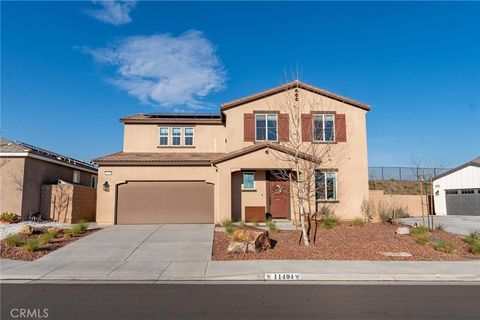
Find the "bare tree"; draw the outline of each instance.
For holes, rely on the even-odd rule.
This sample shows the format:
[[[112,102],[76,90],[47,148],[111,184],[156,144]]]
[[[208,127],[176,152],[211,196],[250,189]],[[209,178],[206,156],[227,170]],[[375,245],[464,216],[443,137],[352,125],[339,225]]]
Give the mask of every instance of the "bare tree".
[[[318,170],[327,167],[332,168],[338,166],[341,159],[345,159],[346,149],[345,145],[329,143],[328,140],[333,140],[335,133],[334,117],[325,113],[333,109],[330,100],[322,96],[312,96],[298,86],[287,89],[282,95],[278,95],[274,105],[269,109],[280,110],[280,116],[288,115],[289,127],[283,127],[280,118],[278,126],[279,144],[285,150],[273,150],[272,155],[279,162],[277,166],[285,168],[274,172],[276,176],[289,182],[293,187],[294,208],[298,211],[302,233],[303,243],[309,247],[312,217],[318,219],[320,215],[332,212],[332,204],[327,202],[317,205],[317,195],[320,191],[319,186],[326,187],[321,182],[316,180]],[[315,128],[312,120],[304,115],[316,114],[330,118],[329,127]],[[329,135],[326,143],[312,143],[316,134]],[[327,189],[337,189],[337,183],[328,185]],[[306,129],[310,137],[310,141],[304,137]]]

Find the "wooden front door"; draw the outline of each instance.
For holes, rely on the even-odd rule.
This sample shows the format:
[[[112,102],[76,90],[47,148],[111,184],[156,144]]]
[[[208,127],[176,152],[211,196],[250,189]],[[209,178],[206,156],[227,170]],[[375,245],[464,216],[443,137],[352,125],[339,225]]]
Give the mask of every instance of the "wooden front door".
[[[269,181],[270,214],[271,214],[273,218],[288,218],[289,208],[289,181]]]

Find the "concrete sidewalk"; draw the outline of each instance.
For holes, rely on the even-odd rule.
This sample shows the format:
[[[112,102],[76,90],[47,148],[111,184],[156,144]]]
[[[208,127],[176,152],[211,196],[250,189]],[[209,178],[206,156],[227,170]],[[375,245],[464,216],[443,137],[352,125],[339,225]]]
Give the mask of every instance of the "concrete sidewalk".
[[[301,281],[457,281],[480,282],[480,261],[437,262],[415,261],[404,262],[394,261],[342,261],[282,260],[228,261],[83,261],[68,261],[38,260],[33,262],[13,265],[2,261],[1,280],[22,280],[26,281],[39,280],[47,281],[68,280],[115,281],[167,281],[171,280],[184,281],[223,281],[232,280],[265,281],[265,273],[301,273]]]

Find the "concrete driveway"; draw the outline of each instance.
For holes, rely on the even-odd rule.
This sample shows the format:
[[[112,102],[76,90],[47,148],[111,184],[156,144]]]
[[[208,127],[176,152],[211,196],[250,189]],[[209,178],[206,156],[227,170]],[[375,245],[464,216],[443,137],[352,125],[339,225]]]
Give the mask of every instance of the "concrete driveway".
[[[465,236],[472,232],[476,231],[480,231],[480,216],[464,216],[456,215],[454,216],[434,216],[434,225],[442,225],[445,231]],[[405,218],[399,219],[400,222],[407,225],[412,225],[416,223],[422,226],[422,217],[411,217],[409,218]]]
[[[184,224],[180,225],[170,224],[168,225],[121,225],[109,227],[74,242],[41,258],[29,263],[2,270],[2,275],[8,276],[11,272],[19,278],[65,279],[109,277],[113,279],[150,279],[159,278],[161,274],[169,278],[175,278],[176,274],[189,274],[193,276],[204,274],[207,263],[211,259],[214,228],[214,224]]]

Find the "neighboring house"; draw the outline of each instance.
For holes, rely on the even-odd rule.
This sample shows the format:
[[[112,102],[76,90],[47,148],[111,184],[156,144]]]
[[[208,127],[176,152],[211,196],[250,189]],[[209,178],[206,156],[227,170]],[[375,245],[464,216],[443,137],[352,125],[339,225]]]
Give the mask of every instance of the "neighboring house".
[[[250,215],[269,213],[275,218],[293,219],[298,211],[295,207],[288,181],[279,181],[275,172],[291,169],[291,163],[280,160],[282,155],[291,155],[293,150],[285,145],[295,131],[294,125],[300,122],[303,142],[307,145],[314,144],[331,148],[316,176],[319,188],[317,192],[317,203],[330,203],[341,218],[351,218],[361,215],[360,207],[363,199],[368,198],[368,179],[366,114],[370,106],[297,81],[294,81],[272,89],[221,105],[219,114],[138,114],[119,119],[124,125],[124,140],[123,151],[92,160],[99,165],[99,187],[97,191],[97,222],[107,224],[188,223],[218,223],[226,219],[245,220]],[[303,112],[300,118],[288,113],[283,106],[295,100],[299,103],[306,100],[310,109]],[[301,154],[306,160],[309,155]]]
[[[1,174],[0,205],[0,212],[9,211],[21,216],[22,219],[28,219],[30,213],[38,213],[40,209],[42,185],[56,183],[59,179],[76,184],[92,187],[96,187],[97,179],[97,171],[96,167],[90,164],[51,152],[43,149],[19,142],[14,142],[1,138],[0,141],[0,170]]]
[[[434,205],[436,215],[480,215],[480,157],[478,157],[456,168],[450,170],[435,177],[433,181],[434,193]]]

